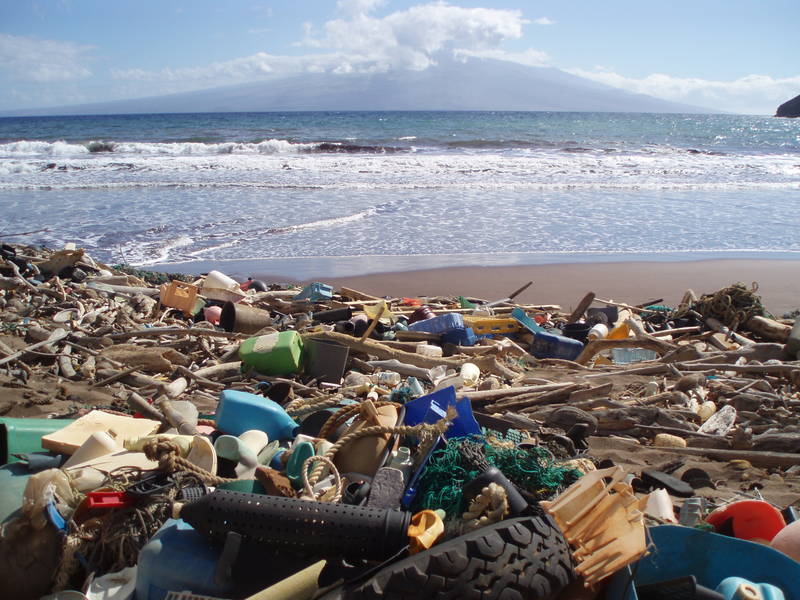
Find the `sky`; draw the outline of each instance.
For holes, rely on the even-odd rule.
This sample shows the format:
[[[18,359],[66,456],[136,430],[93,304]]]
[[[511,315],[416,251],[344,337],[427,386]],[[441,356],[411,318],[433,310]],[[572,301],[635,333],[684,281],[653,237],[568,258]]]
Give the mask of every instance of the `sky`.
[[[799,0],[673,0],[665,3],[642,0],[454,0],[449,2],[397,0],[0,0],[0,111],[144,97],[255,81],[307,72],[377,72],[398,69],[426,69],[445,56],[498,58],[535,66],[552,67],[616,87],[669,100],[743,114],[773,114],[779,104],[800,94]]]

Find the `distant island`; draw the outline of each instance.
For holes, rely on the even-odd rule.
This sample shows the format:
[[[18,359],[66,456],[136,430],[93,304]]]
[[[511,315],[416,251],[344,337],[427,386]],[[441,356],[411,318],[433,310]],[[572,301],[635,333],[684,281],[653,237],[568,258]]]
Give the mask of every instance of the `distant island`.
[[[671,102],[642,94],[636,94],[579,77],[554,68],[533,67],[507,61],[474,58],[464,61],[447,61],[420,71],[396,71],[383,73],[353,74],[311,73],[244,84],[162,96],[60,107],[4,111],[3,116],[227,112],[311,111],[405,111],[428,110],[457,111],[542,111],[683,113],[713,113],[722,111]]]
[[[800,117],[800,94],[792,99],[780,105],[776,112],[776,117],[782,117],[795,118]]]

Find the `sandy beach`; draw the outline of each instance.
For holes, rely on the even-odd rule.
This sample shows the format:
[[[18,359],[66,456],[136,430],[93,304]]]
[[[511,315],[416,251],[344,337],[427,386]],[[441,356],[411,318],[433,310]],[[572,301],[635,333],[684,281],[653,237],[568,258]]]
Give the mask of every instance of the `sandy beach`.
[[[347,286],[367,293],[384,296],[445,295],[458,294],[492,300],[511,293],[529,281],[534,281],[533,285],[516,298],[519,303],[558,304],[567,311],[576,305],[587,291],[592,291],[600,298],[635,304],[660,299],[667,305],[676,305],[688,288],[698,295],[710,293],[736,282],[758,283],[758,291],[767,310],[779,317],[785,313],[800,308],[800,260],[750,260],[722,259],[716,260],[669,262],[633,262],[558,264],[516,266],[469,267],[465,266],[316,279],[334,286]],[[291,279],[279,274],[254,273],[256,277],[271,281],[286,281]]]

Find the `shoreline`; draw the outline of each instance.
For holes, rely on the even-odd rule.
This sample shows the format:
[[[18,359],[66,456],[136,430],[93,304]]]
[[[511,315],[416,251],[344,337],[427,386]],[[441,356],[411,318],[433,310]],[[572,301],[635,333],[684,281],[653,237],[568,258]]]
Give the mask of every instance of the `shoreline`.
[[[665,253],[656,255],[663,260],[653,260],[650,254],[625,255],[625,260],[599,260],[609,255],[585,257],[583,261],[559,262],[543,262],[532,264],[446,264],[453,256],[427,257],[393,257],[401,260],[381,260],[387,257],[300,258],[290,259],[235,259],[228,261],[200,261],[155,265],[146,269],[195,274],[217,269],[241,281],[249,277],[267,281],[303,284],[319,280],[335,287],[347,286],[377,296],[416,296],[461,295],[494,300],[509,294],[529,281],[534,284],[515,299],[520,303],[539,304],[559,304],[565,311],[573,308],[587,292],[594,291],[598,298],[634,304],[660,299],[668,306],[676,306],[686,290],[691,288],[697,296],[714,292],[736,282],[757,283],[764,307],[777,318],[800,307],[800,256],[796,253],[752,253],[756,256],[700,258],[699,253],[685,253],[680,256]]]

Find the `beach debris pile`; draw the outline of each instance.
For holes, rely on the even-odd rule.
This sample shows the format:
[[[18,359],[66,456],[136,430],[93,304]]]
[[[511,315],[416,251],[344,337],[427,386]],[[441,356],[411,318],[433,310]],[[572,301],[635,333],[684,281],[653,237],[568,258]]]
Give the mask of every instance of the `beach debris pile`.
[[[689,289],[677,307],[663,306],[657,298],[636,306],[585,295],[569,313],[557,305],[515,303],[531,282],[499,299],[452,297],[383,298],[315,281],[303,288],[255,280],[237,282],[216,270],[196,279],[158,275],[149,280],[95,261],[79,248],[58,251],[4,244],[0,250],[0,456],[6,465],[0,468],[0,597],[177,598],[186,591],[209,598],[359,598],[482,594],[489,599],[516,589],[520,597],[551,598],[581,588],[581,597],[615,598],[614,585],[633,582],[641,598],[656,598],[654,584],[716,588],[722,595],[749,585],[786,598],[799,598],[800,552],[800,324],[769,315],[753,286],[738,283],[698,296]],[[698,553],[713,545],[722,565],[690,584],[678,578],[694,574],[675,550],[687,535]],[[752,566],[765,561],[778,566],[768,577]]]

